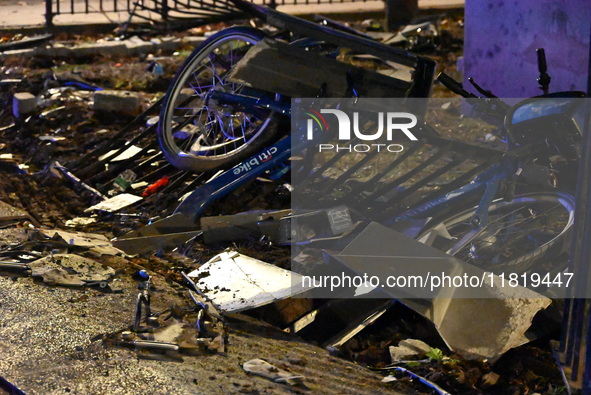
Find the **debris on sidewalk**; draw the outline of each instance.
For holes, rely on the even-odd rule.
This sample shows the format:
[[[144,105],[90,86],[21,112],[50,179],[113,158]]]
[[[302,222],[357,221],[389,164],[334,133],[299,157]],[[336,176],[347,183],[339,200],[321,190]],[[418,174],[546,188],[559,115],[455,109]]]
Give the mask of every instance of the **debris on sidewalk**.
[[[303,384],[304,376],[295,375],[285,370],[277,368],[266,361],[262,359],[254,359],[244,363],[242,366],[245,372],[266,378],[278,383],[288,384],[293,386]]]
[[[104,289],[108,287],[115,274],[115,270],[107,266],[90,259],[74,254],[56,254],[31,262],[27,265],[31,267],[31,274],[33,278],[40,278],[44,282],[51,285],[58,285],[78,287],[89,286],[96,286]]]
[[[198,269],[188,274],[188,276],[195,279],[196,286],[224,312],[237,312],[262,306],[280,300],[288,298],[305,291],[302,285],[302,277],[295,273],[241,254],[235,251],[230,250],[216,256],[204,264]]]
[[[8,41],[8,42],[0,42],[0,53],[5,51],[9,51],[22,49],[36,47],[40,46],[51,39],[54,36],[51,34],[45,34],[41,35],[27,37],[19,37],[20,39]]]
[[[411,272],[410,251],[452,265],[450,261],[420,249],[410,238],[400,239],[388,229],[360,222],[362,203],[339,207],[346,199],[312,201],[313,212],[288,209],[293,187],[277,189],[291,182],[285,173],[295,169],[286,164],[255,176],[221,199],[217,193],[233,181],[214,172],[190,173],[174,169],[159,151],[156,131],[162,95],[184,59],[204,37],[192,37],[193,32],[181,32],[172,37],[135,36],[128,39],[107,34],[99,38],[62,33],[54,43],[12,53],[1,52],[10,35],[0,37],[0,94],[6,105],[0,109],[0,168],[6,175],[0,203],[0,278],[5,341],[0,343],[2,375],[33,393],[113,391],[144,387],[159,393],[228,393],[301,392],[274,383],[308,386],[311,393],[451,392],[550,393],[561,380],[553,375],[552,356],[537,342],[518,347],[541,334],[528,329],[535,314],[541,325],[554,325],[537,313],[550,303],[547,298],[516,292],[514,298],[474,299],[446,290],[429,299],[416,294],[396,295],[362,284],[340,299],[336,291],[328,299],[316,298],[317,287],[303,288],[303,276],[313,273],[286,270],[291,245],[302,254],[296,264],[324,267],[336,264],[342,272],[381,271],[398,275]],[[350,89],[368,88],[370,94],[406,92],[409,86],[393,84],[390,77],[411,81],[413,68],[354,51],[335,52],[333,57],[315,56],[333,49],[325,45],[303,54],[290,47],[262,42],[231,71],[242,81],[274,91],[300,92],[299,84],[316,96]],[[458,50],[445,60],[446,39],[438,20],[405,27],[400,33],[349,32],[386,40],[389,45],[431,53],[441,67],[455,71]],[[323,67],[333,70],[327,92],[319,92],[316,70]],[[321,250],[332,238],[351,244],[340,252]],[[175,139],[197,131],[200,124],[189,122],[175,131]],[[350,177],[337,198],[352,188],[364,194],[356,177]],[[179,200],[206,185],[203,190],[177,212]],[[192,88],[178,92],[181,103],[196,93]],[[150,102],[153,106],[134,119],[113,114],[135,115]],[[496,135],[488,131],[481,142],[491,145]],[[330,171],[321,173],[320,183],[334,179]],[[369,367],[387,375],[387,387]],[[427,186],[434,193],[442,187],[436,181]],[[292,164],[309,158],[292,155]],[[377,168],[360,167],[366,173],[381,171]],[[308,161],[313,170],[324,164]],[[293,357],[283,358],[287,346]],[[381,28],[372,20],[368,29]],[[63,231],[64,226],[85,232]],[[455,109],[449,102],[441,108]],[[280,78],[290,73],[290,82]]]
[[[51,174],[55,175],[59,178],[66,178],[72,182],[76,185],[81,187],[94,195],[101,200],[105,200],[107,197],[97,190],[89,185],[85,183],[79,178],[71,172],[64,166],[62,166],[58,161],[54,161],[49,164],[48,168]]]

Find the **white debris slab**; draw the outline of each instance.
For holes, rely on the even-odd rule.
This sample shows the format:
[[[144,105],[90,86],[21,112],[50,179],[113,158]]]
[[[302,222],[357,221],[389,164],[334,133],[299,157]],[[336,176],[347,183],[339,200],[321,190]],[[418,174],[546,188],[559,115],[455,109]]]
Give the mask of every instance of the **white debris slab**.
[[[236,312],[262,306],[280,300],[288,298],[304,291],[301,285],[302,281],[302,276],[292,272],[241,254],[235,251],[226,251],[216,256],[196,270],[187,275],[195,279],[196,286],[221,309],[226,312]]]
[[[131,205],[143,199],[142,197],[130,194],[124,193],[115,196],[112,198],[108,199],[86,209],[85,208],[85,212],[98,211],[115,212]]]

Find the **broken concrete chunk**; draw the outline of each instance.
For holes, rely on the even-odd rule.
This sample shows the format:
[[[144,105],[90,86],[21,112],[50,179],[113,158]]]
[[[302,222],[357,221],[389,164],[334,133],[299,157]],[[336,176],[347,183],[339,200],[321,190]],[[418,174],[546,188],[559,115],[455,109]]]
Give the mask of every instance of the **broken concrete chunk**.
[[[431,352],[431,347],[426,343],[420,340],[416,339],[404,339],[399,342],[399,346],[407,347],[415,350],[421,354],[422,355],[426,355],[430,350]]]
[[[69,232],[61,230],[48,230],[44,229],[39,232],[49,238],[53,238],[56,234],[69,244],[77,246],[86,247],[91,251],[99,255],[126,255],[123,251],[117,248],[113,247],[111,243],[105,236],[98,234],[79,232]]]
[[[52,285],[56,285],[71,286],[80,287],[85,285],[85,282],[75,276],[71,275],[64,269],[57,268],[51,267],[41,267],[39,268],[33,268],[31,273],[33,278],[41,278],[43,282]]]
[[[420,352],[415,349],[409,347],[403,346],[390,346],[389,349],[391,360],[394,363],[407,360],[416,359],[420,359]]]
[[[278,383],[284,383],[292,385],[297,385],[302,383],[304,378],[303,376],[294,375],[287,371],[280,369],[261,359],[254,359],[244,363],[242,366],[245,372],[263,377],[264,377]]]
[[[73,254],[56,254],[29,263],[31,270],[32,276],[40,278],[46,283],[54,285],[75,286],[82,286],[108,282],[115,276],[115,270],[96,261]]]
[[[406,339],[399,342],[398,346],[390,346],[389,349],[391,359],[393,363],[406,360],[412,359],[416,359],[424,357],[431,349],[429,345],[422,341],[417,339]]]
[[[141,111],[141,99],[139,93],[127,91],[103,90],[95,92],[94,97],[94,110],[99,112],[116,113],[133,116],[138,115]]]
[[[18,118],[21,118],[35,111],[37,107],[37,98],[32,94],[28,92],[19,92],[14,94],[13,99],[13,115]]]

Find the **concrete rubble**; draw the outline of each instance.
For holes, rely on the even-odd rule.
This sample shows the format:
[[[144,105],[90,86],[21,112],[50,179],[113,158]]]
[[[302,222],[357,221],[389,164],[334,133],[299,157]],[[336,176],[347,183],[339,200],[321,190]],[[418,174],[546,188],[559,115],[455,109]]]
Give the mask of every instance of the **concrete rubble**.
[[[115,113],[131,116],[137,115],[142,111],[141,95],[136,92],[110,90],[102,90],[94,93],[94,110],[98,112]]]
[[[36,96],[28,92],[16,92],[13,97],[13,113],[16,118],[21,118],[33,112],[37,109],[38,101]]]

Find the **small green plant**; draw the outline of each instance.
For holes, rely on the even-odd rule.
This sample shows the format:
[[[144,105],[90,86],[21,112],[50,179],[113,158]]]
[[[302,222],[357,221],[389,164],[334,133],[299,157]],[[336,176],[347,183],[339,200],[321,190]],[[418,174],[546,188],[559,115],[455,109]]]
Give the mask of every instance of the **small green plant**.
[[[443,360],[443,353],[441,349],[437,348],[430,348],[429,352],[426,353],[426,355],[430,360],[441,361]]]

